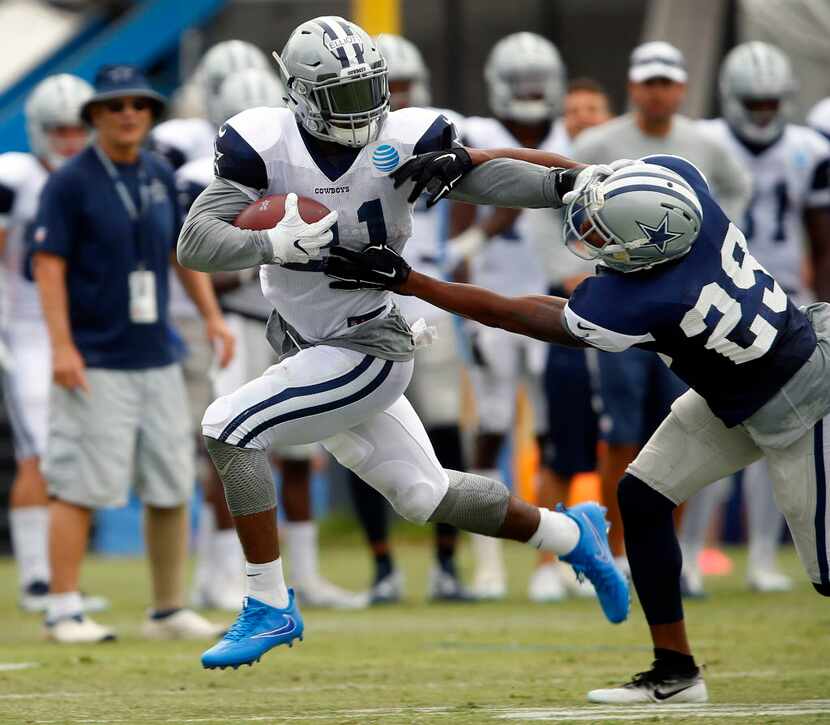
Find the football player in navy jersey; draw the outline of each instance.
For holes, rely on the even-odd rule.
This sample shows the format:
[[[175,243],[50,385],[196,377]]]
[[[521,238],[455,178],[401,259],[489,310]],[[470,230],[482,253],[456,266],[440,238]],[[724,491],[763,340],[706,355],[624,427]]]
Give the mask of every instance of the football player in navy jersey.
[[[673,508],[704,487],[766,456],[777,500],[789,524],[801,560],[817,592],[830,597],[826,460],[830,452],[823,428],[830,423],[830,306],[824,302],[797,309],[776,280],[750,255],[743,235],[713,199],[704,176],[688,160],[666,155],[587,168],[552,154],[515,148],[492,152],[459,149],[415,158],[393,175],[397,186],[414,179],[413,196],[427,188],[431,202],[446,195],[483,203],[533,207],[565,205],[565,242],[577,255],[599,261],[600,274],[581,283],[569,299],[541,296],[507,298],[481,288],[438,281],[413,271],[389,248],[374,246],[360,253],[335,248],[326,263],[327,274],[360,287],[385,288],[408,294],[482,323],[559,344],[619,351],[634,347],[655,351],[691,389],[676,400],[671,411],[622,477],[618,492],[633,580],[651,631],[655,652],[653,667],[618,687],[590,691],[589,700],[602,703],[705,702],[709,696],[687,641],[680,590],[681,555],[672,520]]]

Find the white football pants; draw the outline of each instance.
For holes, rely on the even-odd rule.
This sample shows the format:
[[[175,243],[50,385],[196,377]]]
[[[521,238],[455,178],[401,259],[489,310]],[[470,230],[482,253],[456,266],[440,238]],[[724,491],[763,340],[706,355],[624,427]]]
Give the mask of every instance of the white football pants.
[[[270,447],[321,442],[341,464],[351,469],[388,499],[398,513],[409,520],[421,523],[426,521],[446,494],[448,483],[447,475],[439,463],[420,420],[403,394],[412,376],[413,362],[393,362],[342,348],[321,345],[305,349],[271,367],[262,375],[230,394],[219,398],[206,410],[202,428],[205,435],[237,446],[264,450]]]

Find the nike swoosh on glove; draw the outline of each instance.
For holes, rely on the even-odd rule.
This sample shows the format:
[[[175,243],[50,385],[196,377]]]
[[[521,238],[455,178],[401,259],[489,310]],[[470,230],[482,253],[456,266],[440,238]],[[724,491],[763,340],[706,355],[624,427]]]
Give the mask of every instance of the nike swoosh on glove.
[[[431,152],[412,157],[390,175],[394,181],[394,188],[398,188],[407,181],[414,181],[414,186],[408,198],[408,203],[415,203],[425,189],[429,192],[427,203],[428,209],[447,195],[463,176],[474,167],[467,151],[462,147],[453,147],[446,150]]]
[[[372,245],[360,252],[355,251],[339,246],[331,248],[330,255],[323,260],[323,270],[325,274],[338,280],[329,284],[331,289],[352,290],[375,290],[394,289],[405,282],[411,270],[409,264],[391,248],[385,245]]]
[[[273,256],[271,263],[283,265],[290,263],[304,263],[320,256],[320,251],[331,244],[333,237],[331,228],[337,221],[338,211],[332,211],[320,220],[310,224],[304,221],[298,212],[298,198],[296,194],[290,193],[286,196],[284,216],[276,226],[266,231],[272,246]]]

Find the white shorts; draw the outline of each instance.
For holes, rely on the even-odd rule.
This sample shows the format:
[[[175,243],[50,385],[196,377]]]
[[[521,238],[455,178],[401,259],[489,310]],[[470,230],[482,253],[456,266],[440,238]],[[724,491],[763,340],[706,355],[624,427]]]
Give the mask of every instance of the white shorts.
[[[690,390],[675,401],[669,414],[627,470],[678,505],[707,485],[733,474],[762,457],[766,457],[777,506],[785,516],[802,563],[811,581],[830,585],[830,536],[830,513],[828,509],[828,481],[830,477],[830,415],[821,420],[809,431],[785,448],[758,447],[742,424],[729,429],[714,414],[701,396]]]
[[[236,338],[236,352],[233,359],[226,368],[218,370],[214,378],[215,396],[229,395],[247,383],[264,374],[276,361],[276,354],[266,339],[264,322],[237,314],[227,313],[225,317],[226,322]],[[297,461],[308,460],[321,448],[316,444],[290,446],[275,443],[269,450],[280,458]]]
[[[448,316],[429,322],[438,329],[438,337],[432,344],[418,349],[415,354],[415,366],[412,380],[405,394],[428,430],[433,427],[458,425],[461,412],[461,376],[462,366],[458,352],[457,335],[453,318]]]
[[[476,325],[473,332],[475,364],[470,373],[475,391],[480,431],[486,433],[506,433],[511,427],[514,417],[516,397],[520,384],[524,386],[533,410],[534,433],[541,436],[547,429],[547,416],[543,385],[543,379],[547,344],[499,329]]]
[[[320,441],[337,459],[382,493],[402,516],[415,521],[426,521],[446,493],[448,484],[446,473],[438,462],[422,424],[403,394],[412,376],[413,362],[391,362],[346,349],[322,345],[303,350],[268,369],[265,374],[232,393],[216,400],[206,411],[203,422],[203,434],[238,446],[265,450],[275,443],[293,445]]]
[[[193,449],[194,443],[182,373],[179,364],[140,370],[115,370],[91,368],[86,371],[90,392],[70,391],[57,385],[52,386],[50,430],[43,470],[50,494],[62,500],[91,508],[121,506],[127,503],[130,486],[134,484],[141,500],[146,504],[159,507],[175,507],[186,503],[192,493],[195,477]]]
[[[8,414],[13,431],[15,454],[17,461],[44,455],[48,436],[49,418],[49,398],[52,378],[51,347],[45,322],[41,320],[12,322],[7,330],[6,337],[14,366],[12,370],[4,376],[4,395]]]

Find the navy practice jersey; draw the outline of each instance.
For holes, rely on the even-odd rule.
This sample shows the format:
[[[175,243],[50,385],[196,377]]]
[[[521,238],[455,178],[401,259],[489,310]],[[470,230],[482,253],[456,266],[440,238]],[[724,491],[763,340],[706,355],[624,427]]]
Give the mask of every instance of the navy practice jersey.
[[[618,352],[633,346],[658,352],[680,378],[705,398],[713,412],[729,427],[744,421],[773,397],[811,355],[816,346],[816,336],[806,317],[792,304],[776,280],[749,254],[743,234],[727,217],[712,198],[705,179],[690,162],[675,156],[650,156],[642,160],[669,168],[682,176],[697,193],[704,213],[701,230],[689,253],[678,260],[661,264],[649,270],[621,273],[603,268],[599,276],[586,279],[574,292],[565,309],[565,322],[571,334],[598,348]]]

